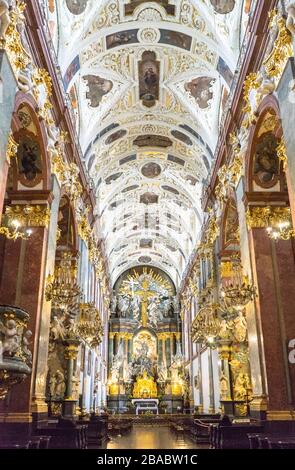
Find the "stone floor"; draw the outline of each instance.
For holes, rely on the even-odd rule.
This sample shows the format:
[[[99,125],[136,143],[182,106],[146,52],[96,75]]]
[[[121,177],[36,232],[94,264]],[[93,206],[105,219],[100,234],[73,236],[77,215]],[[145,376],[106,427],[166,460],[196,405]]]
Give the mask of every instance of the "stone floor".
[[[107,449],[188,449],[205,448],[209,446],[194,445],[194,442],[187,437],[182,435],[178,436],[171,432],[170,431],[168,426],[161,426],[157,427],[149,425],[134,424],[131,432],[120,437],[119,436],[113,437],[107,444]]]

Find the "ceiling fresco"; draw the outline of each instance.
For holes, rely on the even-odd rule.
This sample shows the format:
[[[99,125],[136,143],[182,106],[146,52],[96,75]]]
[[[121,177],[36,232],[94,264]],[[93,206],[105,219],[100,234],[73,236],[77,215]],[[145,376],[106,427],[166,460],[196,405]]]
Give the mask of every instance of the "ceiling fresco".
[[[48,2],[48,20],[66,91],[72,100],[77,132],[84,157],[85,167],[92,179],[96,197],[96,221],[104,242],[113,283],[123,271],[145,263],[166,271],[178,286],[198,239],[198,235],[202,222],[201,200],[202,187],[212,165],[222,113],[229,93],[248,19],[250,0],[163,0],[159,1],[123,0],[67,0],[63,2]]]

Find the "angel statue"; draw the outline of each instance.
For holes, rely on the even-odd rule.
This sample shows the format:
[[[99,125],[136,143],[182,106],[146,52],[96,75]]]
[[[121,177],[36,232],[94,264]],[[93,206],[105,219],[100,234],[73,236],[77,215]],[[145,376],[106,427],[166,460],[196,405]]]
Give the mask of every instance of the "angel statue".
[[[58,318],[58,316],[54,315],[51,323],[51,327],[50,331],[53,341],[55,341],[59,339],[64,340],[65,338],[65,328],[63,322],[63,318]]]
[[[150,300],[148,308],[148,313],[149,323],[152,325],[150,326],[156,327],[159,319],[159,305],[160,301],[158,297],[152,297]]]
[[[8,1],[4,0],[0,0],[0,39],[5,39],[5,36],[9,25],[11,21],[10,19],[9,12],[9,5]]]
[[[124,318],[126,317],[128,309],[129,309],[129,303],[128,298],[127,298],[124,296],[119,296],[118,299],[118,308],[119,316],[123,317]]]
[[[6,321],[5,326],[1,321],[0,326],[0,330],[4,335],[4,340],[2,346],[2,353],[8,352],[10,355],[14,355],[18,350],[20,346],[20,336],[17,330],[17,326],[15,320],[11,319],[10,319]]]
[[[133,316],[133,317],[135,320],[139,320],[140,310],[140,299],[138,296],[134,296],[131,301],[131,309]]]

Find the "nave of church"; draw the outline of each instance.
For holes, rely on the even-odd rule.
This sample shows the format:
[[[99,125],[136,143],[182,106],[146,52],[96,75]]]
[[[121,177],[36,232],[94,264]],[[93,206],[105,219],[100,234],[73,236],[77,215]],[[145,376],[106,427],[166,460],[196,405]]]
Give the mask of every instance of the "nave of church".
[[[295,134],[293,129],[295,117],[295,2],[288,0],[0,0],[0,333],[0,449],[141,449],[214,449],[295,448]]]

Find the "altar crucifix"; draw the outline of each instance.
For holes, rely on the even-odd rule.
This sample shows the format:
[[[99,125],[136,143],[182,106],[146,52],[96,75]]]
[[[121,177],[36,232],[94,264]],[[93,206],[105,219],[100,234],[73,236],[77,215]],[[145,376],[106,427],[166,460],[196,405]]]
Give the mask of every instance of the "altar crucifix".
[[[141,322],[143,327],[147,327],[148,321],[148,303],[150,298],[155,296],[155,291],[153,291],[149,290],[149,281],[145,278],[141,283],[141,289],[135,290],[134,289],[134,283],[132,283],[132,291],[127,293],[130,295],[130,294],[137,295],[141,300]]]

